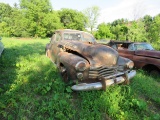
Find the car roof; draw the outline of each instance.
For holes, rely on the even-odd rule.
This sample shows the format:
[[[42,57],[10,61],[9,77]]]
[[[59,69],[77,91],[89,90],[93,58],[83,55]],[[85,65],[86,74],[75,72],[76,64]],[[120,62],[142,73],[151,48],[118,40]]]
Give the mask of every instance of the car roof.
[[[145,42],[138,42],[126,41],[122,41],[110,40],[111,43],[121,44],[125,43],[126,44],[131,44],[132,43],[137,44],[144,43],[149,44]]]
[[[76,32],[80,33],[83,33],[93,36],[93,35],[87,32],[78,30],[68,29],[59,29],[54,32],[59,32],[63,33],[65,32],[69,32],[78,33]]]
[[[59,29],[55,31],[62,32],[82,32],[84,31],[70,29]]]

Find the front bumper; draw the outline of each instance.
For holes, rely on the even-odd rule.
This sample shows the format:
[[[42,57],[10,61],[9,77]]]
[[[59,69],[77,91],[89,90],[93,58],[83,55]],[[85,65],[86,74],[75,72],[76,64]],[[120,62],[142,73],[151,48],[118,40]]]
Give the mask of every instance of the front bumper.
[[[75,91],[85,91],[94,90],[98,90],[103,89],[107,87],[115,84],[119,84],[129,80],[135,76],[136,75],[136,71],[134,70],[124,73],[120,76],[114,77],[116,78],[108,79],[105,78],[101,81],[103,82],[90,83],[86,84],[88,83],[82,83],[75,85],[74,85],[70,88]]]

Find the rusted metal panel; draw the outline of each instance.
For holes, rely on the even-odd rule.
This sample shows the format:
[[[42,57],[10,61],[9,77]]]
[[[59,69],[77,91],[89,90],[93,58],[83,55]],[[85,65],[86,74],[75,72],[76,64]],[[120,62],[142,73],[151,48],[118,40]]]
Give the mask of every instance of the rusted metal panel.
[[[156,58],[160,59],[160,51],[157,51],[153,50],[155,51],[151,50],[153,51],[147,50],[137,50],[136,52],[135,50],[135,55],[142,56],[150,57],[153,58],[151,57]]]

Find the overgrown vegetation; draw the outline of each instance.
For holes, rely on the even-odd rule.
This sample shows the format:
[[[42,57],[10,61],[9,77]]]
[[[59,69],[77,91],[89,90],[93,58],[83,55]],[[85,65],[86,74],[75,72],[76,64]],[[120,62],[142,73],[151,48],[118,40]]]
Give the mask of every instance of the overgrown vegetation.
[[[70,29],[85,30],[86,28],[90,29],[90,32],[94,34],[97,39],[107,39],[122,40],[139,41],[143,41],[160,44],[160,14],[153,16],[153,17],[149,15],[141,16],[138,19],[130,21],[126,19],[118,19],[110,23],[101,23],[97,26],[98,18],[100,14],[100,10],[98,6],[89,7],[82,11],[72,10],[74,9],[63,8],[60,10],[54,10],[54,4],[52,8],[50,0],[19,0],[19,3],[14,4],[14,7],[4,3],[0,3],[0,36],[7,37],[33,37],[37,38],[39,37],[43,38],[51,36],[53,32],[57,29],[63,29],[65,28]],[[99,30],[94,31],[95,27]]]
[[[3,54],[0,59],[0,119],[6,120],[10,120],[14,119],[18,120],[23,119],[30,119],[28,120],[37,119],[52,119],[61,120],[59,119],[68,120],[104,120],[108,119],[119,120],[143,120],[141,119],[150,120],[160,120],[160,83],[159,78],[154,78],[151,76],[149,76],[141,71],[138,72],[135,78],[131,81],[130,85],[122,85],[109,87],[106,91],[99,91],[77,92],[73,92],[69,86],[64,84],[56,68],[50,60],[45,56],[44,49],[46,44],[50,41],[46,39],[25,39],[3,38],[2,42],[3,42],[5,46],[5,50]]]
[[[102,23],[98,26],[98,30],[95,34],[96,38],[100,39],[104,38],[103,39],[109,38],[108,39],[122,40],[124,41],[126,40],[138,42],[143,42],[156,43],[160,43],[160,38],[159,34],[160,28],[160,13],[158,16],[152,17],[148,15],[147,15],[142,18],[137,19],[139,20],[133,21],[129,21],[126,19],[120,19],[116,20],[111,23]]]

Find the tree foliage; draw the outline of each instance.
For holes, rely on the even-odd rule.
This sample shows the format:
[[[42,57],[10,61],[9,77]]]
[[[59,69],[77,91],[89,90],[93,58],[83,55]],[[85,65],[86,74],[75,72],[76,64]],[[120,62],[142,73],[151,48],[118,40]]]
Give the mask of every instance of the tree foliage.
[[[83,11],[87,18],[87,22],[86,27],[90,28],[91,34],[93,31],[93,27],[94,29],[97,24],[97,21],[100,14],[99,12],[100,10],[98,6],[92,6],[94,7],[90,7],[86,9]]]
[[[83,11],[79,11],[71,9],[65,8],[60,9],[62,10],[53,10],[52,6],[51,5],[50,0],[20,0],[18,5],[16,2],[12,8],[9,4],[1,3],[0,4],[0,36],[11,37],[48,37],[52,35],[52,34],[54,30],[63,28],[70,29],[85,30],[85,28],[89,28],[92,34],[93,34],[93,29],[97,26],[98,26],[98,30],[94,32],[95,37],[98,39],[110,39],[121,40],[140,41],[144,41],[151,42],[160,43],[160,14],[153,17],[149,15],[145,15],[144,17],[130,21],[124,18],[115,20],[113,22],[109,23],[102,23],[98,25],[97,25],[97,21],[99,16],[100,9],[96,6],[94,6],[87,8]]]
[[[148,37],[146,35],[144,22],[141,21],[143,20],[140,20],[136,22],[133,22],[129,29],[129,40],[138,41],[142,42],[145,41],[146,41],[146,37]]]
[[[10,36],[10,31],[11,33],[10,28],[10,24],[11,20],[10,17],[11,19],[11,14],[10,14],[12,11],[12,7],[10,5],[2,3],[0,3],[0,35],[5,36]]]
[[[61,23],[63,24],[64,28],[72,29],[83,30],[84,30],[85,26],[86,21],[87,23],[85,15],[83,13],[76,10],[75,10],[64,8],[65,9],[60,9],[62,10],[58,11]]]
[[[98,30],[96,34],[95,35],[96,38],[99,39],[104,39],[112,37],[112,34],[110,30],[110,25],[108,25],[104,23],[103,23],[98,26]]]
[[[2,36],[6,36],[25,37],[43,37],[50,36],[53,32],[53,31],[57,29],[62,28],[62,23],[61,25],[60,19],[57,12],[53,10],[49,0],[20,0],[20,5],[19,7],[16,3],[13,8],[8,5],[9,4],[3,4],[5,3],[0,4],[1,7],[0,12],[0,20],[2,21],[0,24],[0,35]]]
[[[28,27],[27,32],[30,36],[37,37],[44,37],[50,34],[56,29],[60,27],[60,21],[58,17],[54,11],[52,11],[52,7],[49,0],[20,0],[20,7],[23,12],[24,16],[26,19],[26,23]],[[55,21],[58,24],[56,25],[55,26]]]
[[[150,25],[149,34],[149,38],[150,42],[159,42],[160,44],[160,14],[155,17],[154,18],[152,24]]]
[[[111,36],[107,36],[106,39],[124,40],[136,41],[143,42],[143,41],[150,42],[160,43],[160,13],[158,16],[152,17],[148,15],[144,16],[144,17],[137,20],[129,21],[125,19],[118,19],[114,21],[111,23],[110,24],[109,30],[104,30],[104,28],[102,27],[98,27],[98,31],[96,32],[95,36],[97,39],[101,39],[105,38],[104,35],[99,31],[103,31],[103,29],[106,33],[104,34],[112,34]]]

